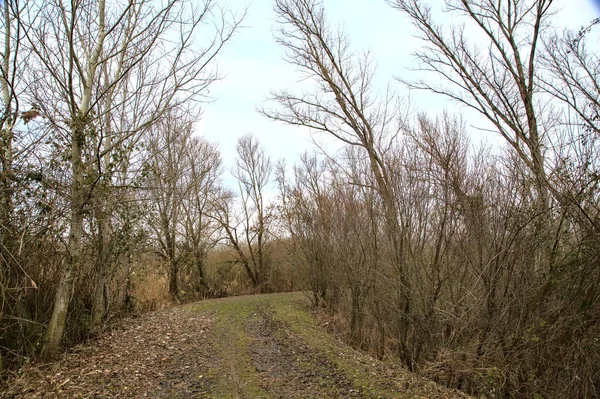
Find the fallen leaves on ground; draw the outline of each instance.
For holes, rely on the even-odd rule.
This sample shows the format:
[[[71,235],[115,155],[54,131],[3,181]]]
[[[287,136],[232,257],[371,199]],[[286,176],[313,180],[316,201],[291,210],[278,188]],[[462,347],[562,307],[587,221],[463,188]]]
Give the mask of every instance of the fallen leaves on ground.
[[[196,304],[171,308],[122,321],[89,342],[72,348],[54,363],[28,365],[0,391],[0,397],[13,399],[30,398],[166,398],[170,399],[187,398],[359,398],[444,399],[467,398],[460,393],[442,388],[397,366],[379,361],[354,350],[328,334],[309,314],[305,299],[301,293],[250,296],[206,301]]]

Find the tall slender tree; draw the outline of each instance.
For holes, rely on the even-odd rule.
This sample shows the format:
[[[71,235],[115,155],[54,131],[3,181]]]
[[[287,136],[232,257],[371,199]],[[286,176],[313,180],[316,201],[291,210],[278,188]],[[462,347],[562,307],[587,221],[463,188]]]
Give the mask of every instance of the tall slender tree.
[[[384,156],[401,128],[397,122],[401,117],[398,99],[390,90],[379,96],[373,86],[374,64],[370,54],[360,56],[352,52],[348,37],[328,23],[323,6],[316,0],[277,0],[275,8],[281,26],[276,35],[276,40],[286,48],[288,62],[299,67],[314,82],[315,90],[311,93],[299,95],[286,91],[274,93],[274,100],[281,106],[276,110],[263,109],[263,114],[272,119],[293,125],[304,126],[329,135],[348,145],[362,148],[368,157],[370,169],[383,202],[386,224],[391,242],[393,262],[397,270],[397,284],[396,299],[398,310],[402,316],[398,324],[400,352],[405,363],[412,368],[409,346],[409,338],[411,303],[409,293],[411,289],[405,262],[405,246],[402,228],[399,220],[394,192],[392,188],[390,172]]]
[[[239,139],[237,145],[237,156],[234,174],[238,181],[242,207],[245,244],[247,248],[252,267],[247,270],[254,285],[264,291],[269,265],[269,256],[267,252],[270,217],[265,197],[265,190],[270,182],[273,168],[270,157],[266,155],[265,151],[256,138],[251,135],[246,135]]]
[[[202,100],[207,88],[217,77],[210,69],[211,62],[236,29],[238,22],[236,18],[229,18],[210,0],[199,4],[182,0],[172,0],[158,6],[152,1],[120,3],[105,0],[95,1],[67,2],[55,0],[47,2],[30,2],[20,22],[34,59],[30,66],[32,78],[31,96],[45,118],[47,131],[55,137],[63,136],[64,152],[70,163],[70,223],[66,257],[43,350],[44,356],[52,356],[58,350],[63,333],[72,290],[81,259],[85,215],[92,202],[94,191],[110,181],[110,174],[103,175],[106,157],[145,127],[152,125],[170,109],[182,103],[191,104]],[[134,122],[126,132],[115,132],[106,119],[114,117],[117,109],[126,109]],[[206,45],[202,47],[201,26],[216,15],[215,28]],[[110,226],[101,220],[104,237],[108,240]]]

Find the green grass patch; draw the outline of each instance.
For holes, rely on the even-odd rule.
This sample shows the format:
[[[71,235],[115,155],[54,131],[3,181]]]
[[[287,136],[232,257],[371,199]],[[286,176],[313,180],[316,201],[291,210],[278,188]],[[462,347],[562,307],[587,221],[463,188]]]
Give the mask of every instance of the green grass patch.
[[[298,358],[298,366],[303,370],[330,368],[329,374],[326,370],[323,378],[330,379],[336,375],[343,376],[364,398],[395,398],[402,399],[445,398],[461,397],[390,362],[382,362],[352,348],[326,331],[324,327],[320,326],[310,311],[310,301],[305,293],[278,294],[245,296],[205,301],[189,306],[189,311],[213,315],[213,322],[210,337],[219,356],[215,361],[217,365],[209,377],[215,382],[214,397],[265,398],[271,397],[270,393],[265,391],[265,374],[261,376],[255,367],[248,349],[254,339],[245,327],[246,321],[267,311],[279,326],[272,333],[276,340],[298,345],[300,341],[313,355]],[[328,391],[323,397],[340,397],[333,391]]]
[[[215,383],[213,390],[214,397],[233,398],[254,398],[269,397],[260,385],[261,378],[257,373],[247,350],[252,338],[246,334],[243,326],[244,320],[254,314],[261,301],[260,297],[236,297],[218,300],[208,300],[190,306],[190,311],[212,314],[213,320],[213,326],[211,330],[210,337],[216,353],[220,355],[215,360],[215,366],[207,377]]]
[[[422,399],[422,397],[409,392],[398,392],[396,384],[389,380],[390,376],[381,373],[383,369],[389,370],[390,365],[377,360],[366,354],[356,351],[330,334],[322,327],[318,325],[309,308],[310,302],[307,296],[302,294],[294,294],[271,303],[276,319],[288,325],[292,331],[308,346],[324,355],[331,362],[352,382],[356,388],[361,390],[366,397],[373,398]]]

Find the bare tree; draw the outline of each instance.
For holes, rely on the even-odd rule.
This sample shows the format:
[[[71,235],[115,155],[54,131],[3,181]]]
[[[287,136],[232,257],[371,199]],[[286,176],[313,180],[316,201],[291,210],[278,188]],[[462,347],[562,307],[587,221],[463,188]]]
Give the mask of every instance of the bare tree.
[[[188,257],[193,269],[197,274],[199,290],[206,292],[215,287],[210,287],[207,280],[205,270],[205,262],[208,251],[216,244],[215,231],[219,226],[215,221],[215,203],[221,185],[220,178],[222,172],[220,155],[215,145],[194,137],[190,142],[188,146],[186,163],[189,169],[184,178],[184,185],[189,185],[181,204],[182,208],[181,222],[183,233],[183,251]]]
[[[597,143],[599,139],[600,85],[598,55],[590,46],[590,37],[597,28],[600,21],[596,19],[588,26],[577,32],[566,30],[562,36],[554,35],[547,40],[542,62],[546,73],[541,78],[543,89],[557,100],[561,108],[560,116],[561,134],[553,143],[558,161],[551,177],[555,197],[577,218],[579,223],[591,232],[597,233],[600,229],[598,219],[600,212],[596,202],[589,199],[596,197],[599,186],[596,177],[598,164],[593,160],[597,158]]]
[[[569,109],[575,113],[580,128],[590,131],[597,135],[600,131],[598,112],[600,112],[600,94],[598,62],[598,54],[590,48],[589,38],[593,31],[598,28],[599,20],[594,20],[591,24],[577,32],[567,31],[561,36],[555,35],[546,40],[546,50],[543,56],[543,65],[549,72],[543,76],[543,87],[553,96],[567,105]]]
[[[264,291],[269,264],[267,252],[270,216],[267,210],[267,204],[264,197],[266,187],[270,182],[272,171],[272,163],[257,139],[251,135],[247,135],[238,139],[236,167],[233,173],[238,181],[243,217],[244,235],[245,244],[247,248],[252,266],[251,280],[256,287]]]
[[[12,244],[13,192],[13,129],[18,113],[18,104],[15,91],[16,77],[18,72],[20,38],[18,33],[14,35],[13,30],[18,28],[9,3],[5,1],[2,5],[3,11],[2,23],[3,43],[2,56],[3,60],[0,79],[3,103],[0,128],[0,231],[0,286],[2,290],[1,298],[2,306],[0,312],[0,321],[3,317],[4,313],[5,292],[7,285],[12,283],[10,276],[13,262]],[[4,364],[2,355],[0,352],[0,371],[4,371]]]
[[[271,266],[270,262],[269,249],[271,215],[264,197],[266,188],[271,181],[272,165],[270,158],[255,137],[249,134],[238,139],[236,165],[232,173],[236,177],[239,189],[238,199],[232,191],[221,190],[214,202],[215,212],[215,218],[218,223],[223,234],[222,238],[235,253],[235,258],[232,263],[241,263],[253,287],[263,291],[268,290],[268,275]]]
[[[178,281],[180,265],[180,252],[177,245],[180,235],[178,230],[183,211],[182,204],[191,187],[185,183],[185,175],[189,173],[189,164],[187,160],[187,153],[192,137],[193,122],[180,112],[171,112],[160,125],[156,126],[148,144],[150,155],[149,163],[152,171],[148,179],[150,198],[157,214],[150,214],[149,224],[153,229],[159,245],[159,254],[168,263],[169,293],[173,299],[177,299],[179,294]]]
[[[17,82],[16,78],[18,71],[20,52],[19,53],[20,39],[19,34],[14,34],[13,30],[18,29],[19,25],[15,21],[9,2],[4,2],[2,24],[3,40],[2,59],[3,57],[1,82],[3,106],[1,123],[0,158],[1,163],[0,188],[0,226],[2,233],[0,252],[4,253],[9,245],[7,239],[11,231],[10,227],[12,216],[12,189],[13,147],[13,128],[16,122],[16,115],[18,115],[18,103],[15,91]],[[2,258],[10,258],[6,253]]]
[[[301,156],[301,164],[294,166],[293,179],[287,180],[284,165],[278,165],[277,176],[281,200],[280,218],[287,233],[291,238],[294,251],[294,261],[298,263],[299,268],[306,271],[313,297],[313,304],[318,307],[326,307],[336,311],[335,282],[340,281],[331,274],[334,256],[330,250],[332,235],[329,219],[333,213],[332,204],[328,201],[329,197],[330,178],[324,164],[319,162],[316,156],[310,156],[306,153]]]
[[[538,0],[531,2],[519,0],[511,0],[494,2],[485,0],[449,0],[445,2],[447,10],[466,17],[485,38],[488,46],[482,49],[470,39],[463,26],[453,26],[449,29],[445,29],[433,20],[431,9],[420,0],[388,0],[389,4],[407,14],[418,29],[427,47],[415,54],[422,70],[435,73],[444,80],[439,86],[425,79],[414,82],[400,79],[412,88],[422,89],[441,94],[480,113],[493,124],[496,130],[517,153],[533,174],[540,203],[540,211],[545,211],[549,206],[548,188],[546,182],[544,146],[545,138],[541,109],[542,105],[537,71],[541,46],[541,34],[551,13],[551,0]]]
[[[243,216],[235,201],[235,195],[232,191],[221,189],[217,194],[213,205],[215,209],[215,219],[219,225],[223,235],[223,239],[235,252],[236,258],[232,263],[241,263],[245,271],[253,286],[257,286],[257,278],[251,260],[244,249],[245,244],[243,234],[245,231],[243,223],[244,221]]]
[[[401,343],[400,352],[404,362],[412,368],[412,361],[408,353],[408,336],[411,307],[409,293],[411,289],[405,266],[403,234],[399,221],[388,168],[386,164],[385,155],[400,128],[397,122],[400,116],[398,99],[389,91],[379,96],[373,87],[374,64],[368,53],[361,57],[352,53],[348,39],[344,34],[328,25],[324,10],[318,1],[310,0],[281,0],[276,2],[275,9],[280,19],[281,27],[276,36],[277,41],[288,50],[287,61],[298,67],[316,85],[313,93],[298,95],[284,91],[273,94],[281,108],[277,110],[262,110],[263,114],[272,119],[294,125],[306,126],[316,131],[329,134],[346,144],[362,148],[367,155],[378,192],[383,202],[386,223],[393,250],[392,255],[397,272],[397,307],[402,316],[398,324],[401,328],[398,339]]]
[[[201,27],[218,9],[213,1],[208,1],[198,5],[185,1],[170,1],[157,8],[150,1],[122,4],[116,4],[103,0],[65,3],[59,0],[48,2],[30,2],[20,22],[27,37],[29,51],[35,55],[35,61],[30,64],[33,79],[32,96],[46,119],[48,131],[56,136],[64,136],[71,165],[70,197],[71,213],[67,251],[62,278],[57,290],[53,314],[50,321],[43,351],[46,357],[56,353],[62,337],[72,288],[81,258],[84,216],[92,193],[98,182],[98,178],[90,178],[93,165],[99,168],[104,155],[121,145],[142,127],[151,125],[167,110],[181,103],[201,100],[206,88],[217,76],[208,69],[211,61],[234,32],[238,22],[235,18],[228,18],[224,11],[217,14],[213,36],[205,47],[199,47]],[[103,125],[107,114],[120,107],[130,108],[137,123],[126,133],[113,136],[110,127]],[[95,158],[89,157],[91,144],[101,131],[107,135],[97,141],[100,149]]]
[[[0,85],[2,92],[0,118],[0,282],[2,306],[0,312],[0,322],[6,314],[15,317],[23,309],[17,309],[26,290],[36,286],[21,264],[23,258],[21,249],[24,245],[23,240],[27,226],[32,226],[31,222],[17,217],[14,204],[19,204],[20,197],[32,180],[38,180],[39,175],[31,173],[31,163],[29,158],[34,150],[38,149],[38,141],[26,125],[39,116],[39,109],[27,103],[27,99],[24,93],[27,87],[26,76],[29,53],[24,45],[24,33],[19,22],[24,7],[20,2],[6,1],[1,4],[2,16],[0,20],[0,52],[2,61],[0,67]],[[2,356],[0,352],[0,371],[3,367]]]

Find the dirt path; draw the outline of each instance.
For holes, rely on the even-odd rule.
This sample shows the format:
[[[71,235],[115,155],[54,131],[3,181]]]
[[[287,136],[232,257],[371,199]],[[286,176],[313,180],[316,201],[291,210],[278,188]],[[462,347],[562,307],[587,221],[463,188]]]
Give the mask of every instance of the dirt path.
[[[207,301],[157,312],[124,322],[118,327],[87,344],[74,348],[54,364],[27,366],[18,378],[13,379],[0,395],[4,398],[285,398],[459,398],[464,396],[441,388],[408,372],[354,351],[321,329],[307,311],[306,301],[302,294],[278,294],[230,298]]]

